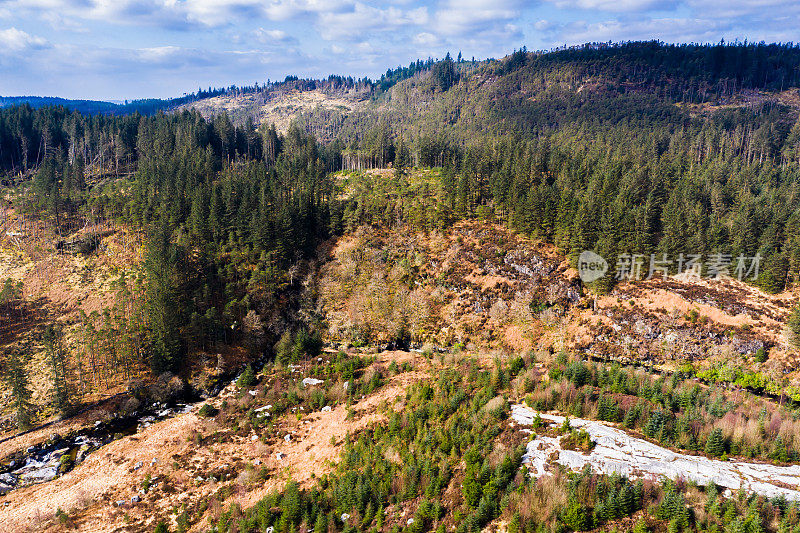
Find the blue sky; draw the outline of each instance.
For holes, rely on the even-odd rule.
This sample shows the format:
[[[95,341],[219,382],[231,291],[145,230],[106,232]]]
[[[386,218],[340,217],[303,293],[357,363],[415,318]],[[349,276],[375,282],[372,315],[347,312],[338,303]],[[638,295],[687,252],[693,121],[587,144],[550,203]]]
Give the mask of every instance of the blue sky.
[[[539,0],[528,2],[517,0],[387,0],[369,3],[359,0],[0,0],[0,95],[40,95],[115,100],[175,96],[211,85],[250,84],[268,79],[282,79],[288,74],[318,77],[333,73],[376,78],[389,67],[408,63],[416,58],[443,57],[446,52],[470,58],[500,57],[525,44],[530,51],[592,41],[658,39],[670,42],[712,42],[740,40],[799,41],[800,2],[794,0]]]

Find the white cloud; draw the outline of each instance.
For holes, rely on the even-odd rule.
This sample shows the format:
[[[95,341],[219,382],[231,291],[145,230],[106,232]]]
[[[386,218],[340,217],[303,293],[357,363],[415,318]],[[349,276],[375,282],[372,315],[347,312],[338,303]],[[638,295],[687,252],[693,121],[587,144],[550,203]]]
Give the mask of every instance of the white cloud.
[[[279,21],[285,21],[303,15],[337,12],[350,7],[354,4],[353,0],[269,0],[263,8],[266,15],[270,20]]]
[[[646,18],[633,20],[611,20],[596,22],[579,21],[554,28],[555,39],[552,44],[557,45],[566,43],[571,44],[627,40],[642,40],[657,39],[669,42],[711,42],[718,41],[722,33],[729,29],[729,25],[723,21],[694,18]]]
[[[0,53],[17,53],[30,50],[43,49],[50,46],[46,40],[37,36],[33,36],[24,31],[20,30],[15,27],[12,27],[4,30],[0,30]]]
[[[283,44],[294,43],[298,40],[286,32],[286,31],[278,29],[269,29],[259,28],[252,32],[254,39],[260,43],[269,45],[274,44]]]
[[[405,26],[418,26],[428,23],[428,14],[426,6],[406,11],[392,6],[385,8],[378,8],[358,2],[349,10],[334,12],[320,13],[317,24],[317,28],[322,38],[326,40],[353,40],[364,37],[365,33],[374,32],[384,33]]]
[[[720,0],[686,0],[686,5],[693,9],[701,11],[707,16],[717,18],[732,18],[750,16],[773,18],[778,18],[790,13],[800,13],[800,4],[795,0],[752,0],[742,1]]]
[[[638,12],[652,10],[660,10],[673,9],[678,5],[678,0],[545,0],[554,3],[559,9],[572,9],[576,8],[590,10],[596,10],[616,12]]]
[[[189,29],[195,26],[211,28],[230,25],[238,21],[261,19],[284,21],[301,15],[334,12],[353,5],[353,0],[182,0],[181,0],[6,0],[6,10],[39,16],[43,13],[56,13],[73,18],[132,25],[159,26],[177,29]]]
[[[483,31],[490,31],[514,20],[520,16],[521,2],[514,0],[448,0],[436,14],[436,27],[441,33],[451,36],[464,36],[471,33],[479,33]]]
[[[735,40],[796,40],[800,3],[794,0],[536,0],[0,0],[0,78],[5,92],[14,87],[25,93],[58,89],[63,95],[116,98],[153,95],[167,96],[179,88],[246,83],[293,74],[306,75],[349,74],[355,76],[378,76],[390,66],[405,65],[419,57],[441,57],[448,51],[481,58],[500,57],[525,44],[532,49],[591,41],[661,39],[670,42]],[[87,43],[115,43],[113,49]],[[31,34],[46,35],[46,40]]]
[[[413,38],[413,43],[418,46],[422,46],[429,47],[438,46],[441,44],[441,40],[435,35],[429,32],[422,32],[417,34]]]
[[[78,33],[85,33],[89,31],[85,26],[72,17],[66,17],[57,11],[49,11],[41,15],[43,19],[47,22],[52,29],[57,30],[65,30]]]

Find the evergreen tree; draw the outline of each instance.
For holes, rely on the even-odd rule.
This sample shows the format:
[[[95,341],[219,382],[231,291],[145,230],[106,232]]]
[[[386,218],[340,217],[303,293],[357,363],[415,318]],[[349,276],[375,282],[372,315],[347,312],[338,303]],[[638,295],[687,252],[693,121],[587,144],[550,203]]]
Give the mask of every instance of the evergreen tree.
[[[705,447],[705,453],[715,457],[721,457],[725,451],[725,443],[721,428],[714,428],[709,434]]]
[[[6,367],[2,374],[8,388],[11,389],[12,403],[16,415],[17,425],[20,430],[28,429],[31,425],[34,407],[31,401],[31,390],[26,365],[26,361],[27,357],[23,348],[12,348],[8,350],[6,360]]]
[[[790,339],[792,343],[796,348],[800,348],[800,306],[796,306],[793,310],[789,317],[788,324]]]
[[[53,405],[56,410],[62,414],[68,414],[71,408],[71,402],[67,369],[67,356],[62,337],[63,334],[60,326],[56,324],[52,324],[47,326],[44,333],[43,340],[52,372]]]
[[[180,285],[183,274],[180,268],[181,252],[171,241],[171,235],[166,226],[160,225],[148,242],[144,263],[146,275],[145,312],[148,321],[147,338],[151,369],[156,373],[177,369],[180,364],[184,347],[180,328],[185,323],[182,317],[185,310],[180,289]]]

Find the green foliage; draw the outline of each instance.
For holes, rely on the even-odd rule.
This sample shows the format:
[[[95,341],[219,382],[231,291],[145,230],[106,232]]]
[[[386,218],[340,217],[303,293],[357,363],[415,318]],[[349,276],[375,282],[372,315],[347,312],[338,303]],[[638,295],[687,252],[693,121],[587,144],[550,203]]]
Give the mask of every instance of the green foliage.
[[[15,281],[10,278],[6,278],[3,282],[2,288],[0,291],[0,305],[6,305],[13,300],[22,298],[23,281]]]
[[[147,344],[151,367],[154,373],[159,374],[166,371],[174,371],[179,369],[185,349],[183,330],[185,305],[183,301],[185,294],[181,289],[186,278],[183,271],[185,264],[184,251],[178,246],[172,243],[172,237],[167,225],[161,224],[156,229],[147,244],[144,262],[147,284],[145,294],[145,315],[148,321],[147,334]]]
[[[295,362],[305,357],[316,357],[321,351],[323,344],[319,333],[315,332],[310,332],[306,329],[301,329],[295,334],[288,330],[284,332],[274,347],[276,362],[282,365],[286,365],[290,363]]]
[[[209,403],[205,403],[198,411],[198,416],[205,418],[216,416],[218,410]]]
[[[795,307],[790,315],[788,322],[788,326],[790,334],[790,338],[792,343],[796,348],[800,348],[800,306]]]
[[[48,357],[52,374],[52,400],[54,408],[63,415],[69,414],[72,406],[72,401],[67,371],[67,354],[62,338],[63,333],[60,325],[52,324],[45,329],[43,336],[43,341]]]
[[[497,423],[483,408],[494,396],[491,387],[492,373],[478,370],[472,376],[456,370],[444,370],[432,382],[413,385],[408,392],[408,399],[402,412],[390,412],[387,421],[369,427],[356,436],[346,439],[340,462],[333,472],[319,480],[318,486],[302,491],[295,485],[288,485],[283,492],[270,495],[249,512],[239,527],[245,529],[274,527],[281,530],[287,525],[305,523],[309,528],[342,527],[339,517],[345,514],[361,519],[354,527],[369,531],[374,523],[379,526],[387,520],[384,509],[395,503],[418,501],[409,529],[415,531],[434,529],[446,510],[438,504],[463,459],[467,473],[461,482],[465,503],[464,510],[466,518],[464,527],[481,527],[498,516],[501,511],[499,502],[510,488],[518,471],[524,449],[513,449],[492,463],[486,457],[499,431]],[[340,353],[332,362],[331,371],[348,375],[357,380],[356,371],[364,362]],[[220,531],[229,531],[229,522],[219,521],[216,525]],[[268,510],[281,508],[277,515]]]
[[[666,484],[666,491],[660,503],[655,510],[654,514],[657,518],[670,521],[672,527],[680,531],[689,526],[691,518],[691,514],[686,504],[684,495],[676,488],[674,484],[668,481]]]
[[[561,445],[563,449],[578,450],[585,452],[589,452],[594,448],[595,444],[591,439],[589,434],[584,429],[578,430],[573,429],[566,434],[561,440]]]
[[[254,371],[252,365],[248,364],[242,373],[239,377],[236,382],[239,387],[249,387],[253,385],[257,382],[256,376]]]
[[[32,393],[26,366],[28,356],[24,348],[13,348],[8,351],[2,376],[7,386],[11,391],[12,399],[12,405],[14,409],[18,428],[22,430],[26,430],[31,426],[34,410],[34,406],[31,401]]]
[[[576,501],[571,500],[563,514],[562,520],[567,527],[574,531],[584,531],[592,529],[592,520],[589,508],[586,506]]]
[[[721,428],[714,428],[708,435],[705,446],[705,453],[715,457],[721,457],[725,451],[725,442]]]

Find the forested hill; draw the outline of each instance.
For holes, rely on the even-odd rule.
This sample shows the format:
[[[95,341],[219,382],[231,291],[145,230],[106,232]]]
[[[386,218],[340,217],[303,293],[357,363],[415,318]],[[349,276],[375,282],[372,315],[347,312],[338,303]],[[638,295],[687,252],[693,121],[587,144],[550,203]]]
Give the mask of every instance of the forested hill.
[[[61,106],[73,111],[85,114],[123,115],[137,113],[148,115],[160,111],[166,110],[185,101],[187,97],[176,99],[144,99],[121,103],[93,100],[78,100],[55,97],[25,96],[0,96],[0,109],[14,106],[25,105],[35,108]]]
[[[443,61],[429,72],[399,83],[373,107],[373,113],[386,115],[410,128],[436,130],[434,124],[451,126],[465,140],[481,133],[512,133],[525,135],[547,133],[571,123],[607,126],[622,121],[630,124],[639,123],[648,129],[655,123],[681,124],[691,112],[715,106],[754,107],[763,104],[800,103],[793,94],[800,85],[800,48],[793,45],[748,44],[708,46],[686,45],[666,45],[655,42],[636,42],[614,45],[592,45],[545,53],[532,53],[520,50],[500,60],[462,68],[462,63]],[[351,136],[346,123],[342,127],[343,136]]]
[[[589,248],[610,259],[612,274],[598,290],[608,290],[618,254],[726,254],[764,257],[756,284],[774,292],[800,280],[800,125],[791,95],[796,93],[800,48],[780,45],[682,46],[634,43],[616,46],[595,46],[542,54],[519,51],[499,61],[476,64],[449,58],[409,74],[370,100],[369,105],[345,115],[310,112],[299,116],[286,134],[249,122],[237,124],[223,114],[207,120],[194,111],[150,116],[88,116],[58,108],[14,107],[0,110],[0,170],[25,190],[18,208],[62,226],[82,217],[98,217],[139,228],[149,228],[147,309],[146,346],[154,369],[175,368],[191,346],[243,322],[251,311],[276,326],[276,337],[287,322],[275,318],[301,264],[313,257],[317,241],[366,224],[445,228],[464,218],[496,219],[519,231],[553,243],[573,257]],[[366,182],[345,191],[333,172],[390,166],[397,193],[385,195]],[[409,166],[442,167],[439,193],[429,203],[416,203],[404,170]],[[324,125],[331,138],[313,135]]]

